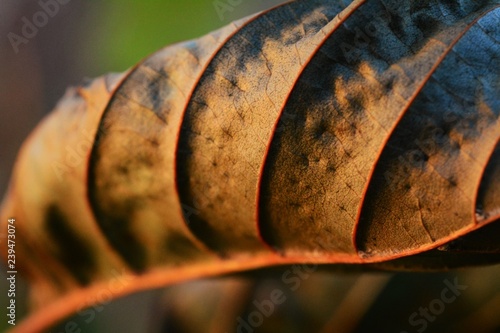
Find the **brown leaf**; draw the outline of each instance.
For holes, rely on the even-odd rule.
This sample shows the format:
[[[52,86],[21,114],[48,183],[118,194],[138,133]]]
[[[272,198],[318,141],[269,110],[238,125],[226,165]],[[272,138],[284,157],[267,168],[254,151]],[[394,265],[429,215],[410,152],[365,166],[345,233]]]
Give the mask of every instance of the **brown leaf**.
[[[249,17],[199,39],[166,47],[122,75],[103,77],[86,86],[70,90],[52,114],[29,136],[20,153],[9,191],[2,205],[0,226],[7,228],[7,219],[15,217],[17,268],[31,280],[35,313],[15,329],[20,332],[41,330],[80,308],[97,302],[104,289],[114,296],[197,278],[268,266],[293,263],[364,264],[368,267],[400,269],[442,268],[498,262],[500,251],[496,239],[500,217],[500,57],[500,1],[403,1],[396,5],[388,0],[358,0],[350,1],[298,0]]]

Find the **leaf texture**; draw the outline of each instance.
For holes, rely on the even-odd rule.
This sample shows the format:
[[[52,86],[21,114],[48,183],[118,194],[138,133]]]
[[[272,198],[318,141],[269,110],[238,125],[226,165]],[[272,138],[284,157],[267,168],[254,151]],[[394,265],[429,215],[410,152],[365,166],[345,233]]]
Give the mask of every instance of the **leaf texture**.
[[[3,229],[8,218],[16,218],[18,260],[31,283],[34,309],[51,302],[49,307],[34,313],[17,331],[39,330],[84,306],[87,295],[96,295],[119,275],[132,281],[115,296],[186,280],[267,266],[293,263],[364,264],[370,267],[401,269],[441,268],[499,262],[500,249],[496,240],[500,215],[500,1],[420,1],[358,0],[350,1],[297,0],[241,20],[204,37],[166,47],[121,75],[108,75],[79,88],[70,89],[53,113],[37,128],[22,147],[1,213]]]

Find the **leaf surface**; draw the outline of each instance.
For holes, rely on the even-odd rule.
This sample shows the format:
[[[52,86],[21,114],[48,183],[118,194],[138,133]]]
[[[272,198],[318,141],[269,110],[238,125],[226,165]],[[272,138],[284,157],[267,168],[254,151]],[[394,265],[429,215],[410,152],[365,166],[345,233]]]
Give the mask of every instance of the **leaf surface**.
[[[123,75],[103,77],[81,87],[69,90],[54,112],[28,138],[19,155],[9,192],[2,205],[0,222],[5,229],[8,218],[16,218],[19,268],[31,280],[34,310],[46,304],[15,329],[20,332],[40,330],[86,305],[120,278],[124,286],[112,293],[114,297],[144,289],[158,287],[190,279],[276,265],[298,263],[363,264],[367,267],[402,269],[443,268],[498,262],[500,249],[496,241],[500,216],[500,1],[414,1],[358,0],[350,1],[299,0],[253,15],[196,40],[171,45],[150,56]]]

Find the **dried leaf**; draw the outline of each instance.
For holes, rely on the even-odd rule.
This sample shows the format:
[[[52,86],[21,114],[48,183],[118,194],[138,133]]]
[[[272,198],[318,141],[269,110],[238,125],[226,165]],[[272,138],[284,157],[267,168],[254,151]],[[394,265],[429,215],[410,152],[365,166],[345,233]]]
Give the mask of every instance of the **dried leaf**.
[[[82,307],[120,279],[121,287],[113,291],[114,297],[142,289],[158,287],[195,278],[289,263],[364,264],[369,267],[401,269],[442,268],[500,262],[500,249],[496,241],[500,216],[500,56],[500,1],[420,1],[358,0],[350,1],[297,0],[247,18],[199,39],[166,47],[120,76],[106,76],[80,88],[70,90],[52,114],[30,135],[19,155],[10,189],[1,209],[2,228],[6,228],[7,218],[16,218],[16,252],[19,269],[31,280],[34,312],[16,331],[38,331]]]

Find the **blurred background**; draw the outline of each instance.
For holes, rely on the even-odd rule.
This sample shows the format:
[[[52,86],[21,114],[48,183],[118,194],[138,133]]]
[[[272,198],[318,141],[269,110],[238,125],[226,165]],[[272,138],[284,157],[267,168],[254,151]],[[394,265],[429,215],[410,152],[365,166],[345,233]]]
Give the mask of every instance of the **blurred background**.
[[[76,316],[72,319],[83,332],[333,332],[500,332],[500,265],[437,273],[376,273],[347,272],[343,270],[315,269],[300,277],[300,284],[294,291],[282,276],[291,267],[280,267],[262,272],[187,283],[160,290],[133,295],[94,308],[95,318]],[[168,44],[201,36],[234,20],[282,2],[278,0],[202,0],[92,1],[72,0],[61,6],[58,12],[31,37],[16,45],[9,40],[9,32],[21,36],[25,18],[31,19],[41,8],[40,2],[31,0],[0,0],[0,192],[5,193],[17,150],[30,131],[54,106],[67,87],[108,72],[122,72],[153,52]],[[270,311],[259,309],[276,289],[282,291],[286,300]],[[26,285],[18,279],[18,320],[26,312]],[[461,285],[452,302],[442,301],[443,290],[451,284]],[[0,270],[1,305],[4,310],[7,304],[5,268]],[[0,322],[0,332],[8,328],[4,313]],[[50,332],[65,332],[64,323]]]

